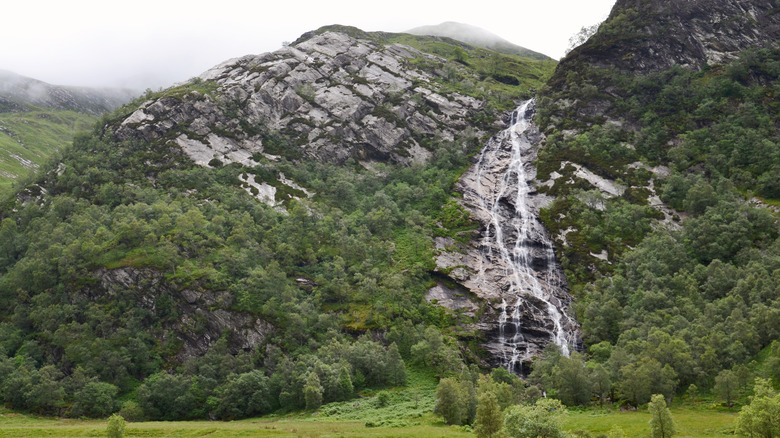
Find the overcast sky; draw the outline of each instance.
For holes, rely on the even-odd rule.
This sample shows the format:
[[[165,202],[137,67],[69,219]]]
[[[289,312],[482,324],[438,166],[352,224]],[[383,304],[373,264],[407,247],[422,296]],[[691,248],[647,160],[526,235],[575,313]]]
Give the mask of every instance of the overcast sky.
[[[304,32],[329,24],[352,25],[368,31],[400,32],[419,26],[454,21],[482,27],[514,43],[556,58],[562,57],[569,38],[581,28],[604,20],[616,0],[526,0],[508,1],[482,0],[474,2],[429,0],[401,0],[379,1],[353,0],[214,0],[207,2],[199,0],[142,0],[126,1],[104,0],[19,0],[5,2],[0,8],[3,20],[0,30],[0,68],[55,84],[95,86],[129,86],[135,88],[157,88],[188,79],[229,58],[272,51],[280,48],[283,41],[293,41]]]

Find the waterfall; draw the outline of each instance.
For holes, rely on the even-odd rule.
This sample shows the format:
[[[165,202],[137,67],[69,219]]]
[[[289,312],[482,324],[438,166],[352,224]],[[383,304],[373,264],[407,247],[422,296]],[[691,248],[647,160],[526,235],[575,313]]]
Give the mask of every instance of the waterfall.
[[[551,240],[528,202],[533,191],[528,182],[529,176],[523,158],[533,146],[527,135],[534,109],[534,99],[522,103],[512,114],[510,126],[484,148],[475,169],[479,197],[482,203],[481,207],[489,213],[490,222],[487,227],[482,245],[484,257],[488,265],[499,259],[505,267],[509,289],[503,292],[500,314],[498,318],[498,341],[502,346],[501,364],[513,373],[522,370],[523,362],[531,358],[523,328],[524,309],[533,313],[535,317],[542,319],[550,334],[549,342],[553,342],[559,346],[564,354],[568,355],[571,344],[576,343],[576,335],[573,329],[576,325],[566,313],[565,306],[555,293],[563,284]]]

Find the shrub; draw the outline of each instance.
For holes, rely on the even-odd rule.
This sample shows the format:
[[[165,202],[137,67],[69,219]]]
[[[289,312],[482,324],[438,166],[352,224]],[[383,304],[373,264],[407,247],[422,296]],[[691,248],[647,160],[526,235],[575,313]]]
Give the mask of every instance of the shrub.
[[[122,438],[125,436],[125,432],[126,426],[125,419],[121,416],[117,414],[113,414],[108,420],[106,434],[108,438]]]

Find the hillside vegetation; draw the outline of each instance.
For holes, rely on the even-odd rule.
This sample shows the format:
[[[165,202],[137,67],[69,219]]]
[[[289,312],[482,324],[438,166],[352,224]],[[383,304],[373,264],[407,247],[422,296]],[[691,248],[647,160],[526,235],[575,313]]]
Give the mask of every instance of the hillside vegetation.
[[[76,132],[91,129],[100,115],[115,109],[130,100],[136,93],[131,90],[56,86],[0,69],[0,197],[10,196],[12,187],[20,187],[13,182],[25,179],[30,173],[44,163],[54,154],[70,145]]]
[[[405,385],[407,378],[405,363],[427,368],[440,377],[458,371],[465,360],[477,363],[479,351],[461,348],[478,340],[479,334],[457,329],[461,318],[423,299],[433,281],[433,237],[472,227],[466,213],[451,201],[453,185],[481,144],[472,134],[449,140],[434,135],[425,141],[431,157],[426,163],[360,165],[352,158],[342,165],[301,158],[297,134],[249,124],[238,114],[244,114],[214,81],[197,79],[176,88],[149,94],[101,120],[91,132],[78,134],[58,160],[49,162],[2,206],[0,241],[0,388],[7,407],[43,414],[101,417],[120,409],[126,417],[165,420],[208,418],[232,419],[293,410],[318,408],[322,403],[352,399],[364,389]],[[369,35],[348,27],[343,31],[382,41],[402,41],[436,53],[439,57],[420,57],[419,68],[430,72],[440,93],[462,92],[479,98],[486,110],[480,126],[490,127],[513,101],[543,83],[554,64],[498,54],[437,39],[397,35]],[[118,141],[114,134],[141,105],[207,102],[230,115],[242,130],[260,136],[274,156],[254,155],[257,165],[211,161],[207,167],[194,164],[167,136],[152,142],[134,138]],[[243,184],[250,175],[277,186],[275,206],[259,202]],[[187,122],[172,129],[199,138]],[[403,124],[399,116],[373,112]]]
[[[58,151],[67,147],[71,143],[75,133],[90,128],[98,120],[95,116],[69,111],[62,111],[40,108],[40,109],[22,112],[0,112],[0,194],[4,197],[10,194],[14,181],[22,179],[41,165],[52,155]]]
[[[725,65],[714,65],[698,71],[677,66],[659,71],[624,71],[580,62],[577,51],[559,67],[548,87],[541,92],[538,120],[547,137],[539,157],[539,181],[548,181],[539,189],[556,198],[541,217],[555,237],[561,261],[577,297],[577,314],[586,344],[585,355],[562,356],[553,347],[536,364],[530,378],[570,405],[589,404],[593,397],[637,406],[649,401],[651,393],[662,393],[670,399],[689,390],[711,390],[720,394],[727,381],[731,388],[728,404],[738,395],[744,402],[755,377],[780,377],[778,370],[755,366],[754,357],[766,350],[777,364],[777,340],[780,335],[780,246],[777,209],[780,156],[778,108],[780,53],[776,48],[747,49]],[[618,24],[619,17],[601,27],[594,42],[604,41]],[[617,195],[598,189],[593,180],[607,181],[619,188]],[[580,51],[594,57],[595,48]],[[578,366],[586,367],[587,372],[574,373]]]
[[[646,436],[670,403],[679,436],[758,435],[780,408],[780,191],[779,48],[773,39],[758,48],[742,32],[776,32],[777,10],[763,0],[687,2],[621,0],[594,38],[559,64],[505,55],[445,38],[369,32],[333,25],[309,33],[274,54],[232,60],[180,86],[147,95],[105,117],[7,197],[0,207],[0,399],[10,409],[45,415],[104,417],[116,411],[131,421],[269,418],[228,423],[227,432],[200,423],[150,423],[129,426],[134,433],[261,433],[382,436],[492,436],[502,429],[508,436]],[[457,200],[455,185],[506,111],[538,92],[536,121],[541,132],[535,188],[551,201],[540,211],[572,290],[585,348],[565,356],[552,342],[522,379],[502,368],[488,370],[479,323],[489,302],[468,311],[450,311],[424,298],[432,286],[444,284],[459,298],[469,294],[435,266],[436,238],[457,244],[476,236],[477,223]],[[707,32],[712,23],[682,13],[739,9],[750,2],[763,16],[742,15]],[[79,422],[42,426],[30,419],[36,433],[94,434],[103,423]],[[727,36],[722,53],[684,50],[668,41],[683,34],[692,48]],[[13,413],[1,426],[24,431],[26,419]],[[672,26],[670,19],[690,19],[691,27]],[[327,43],[347,48],[329,51]]]

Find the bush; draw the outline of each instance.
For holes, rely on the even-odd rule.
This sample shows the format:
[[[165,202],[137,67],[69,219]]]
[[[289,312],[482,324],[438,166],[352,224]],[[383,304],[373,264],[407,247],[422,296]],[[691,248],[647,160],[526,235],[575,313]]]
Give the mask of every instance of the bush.
[[[138,421],[142,421],[144,417],[143,411],[139,405],[135,401],[129,400],[123,403],[119,412],[117,413],[121,416],[127,421],[132,422]]]
[[[75,415],[84,415],[90,417],[105,417],[115,412],[117,407],[117,403],[115,399],[118,392],[118,388],[111,384],[103,382],[88,382],[84,388],[75,395],[75,403],[73,408]]]
[[[126,426],[125,419],[121,416],[117,414],[113,414],[108,420],[106,431],[106,436],[109,438],[122,438],[125,436],[125,432]]]
[[[377,394],[376,401],[377,399],[377,404],[381,407],[385,407],[389,405],[390,403],[390,393],[387,391],[381,391]]]
[[[565,412],[565,408],[558,400],[552,399],[539,399],[533,406],[529,405],[515,405],[507,409],[504,419],[504,431],[508,437],[515,438],[536,438],[540,437],[553,438],[563,438],[567,435],[563,432],[561,417]]]

